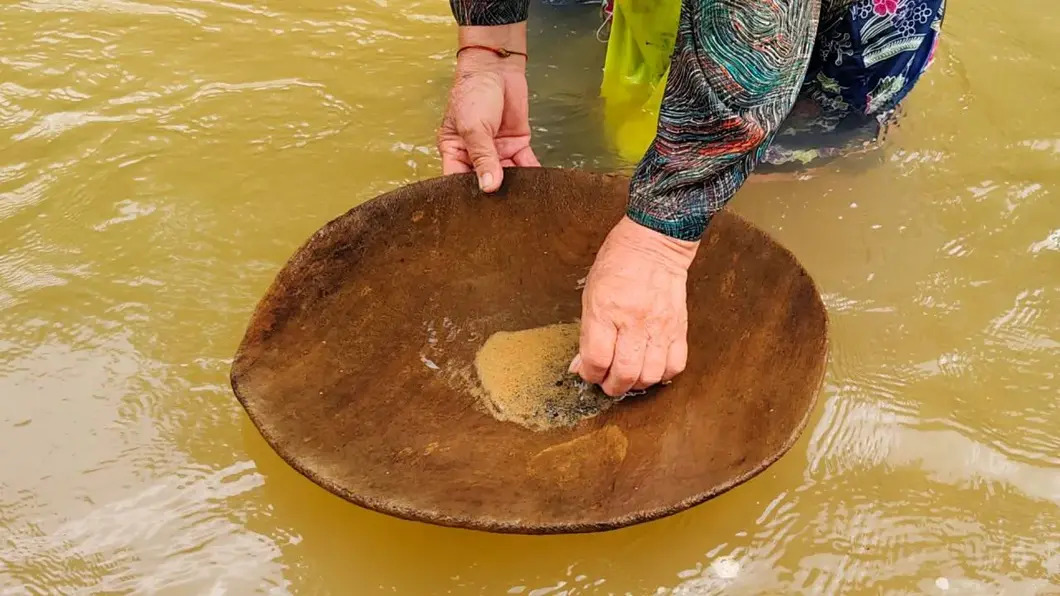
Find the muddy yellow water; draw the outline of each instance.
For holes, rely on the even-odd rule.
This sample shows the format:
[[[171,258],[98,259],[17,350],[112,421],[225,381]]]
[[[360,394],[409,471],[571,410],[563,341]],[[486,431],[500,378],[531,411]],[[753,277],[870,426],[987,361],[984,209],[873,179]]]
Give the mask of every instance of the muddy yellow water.
[[[790,246],[819,281],[833,320],[832,356],[821,399],[804,436],[788,455],[750,483],[681,515],[611,533],[553,537],[497,536],[403,522],[355,508],[324,492],[282,463],[257,434],[230,393],[226,371],[251,309],[284,260],[318,225],[387,189],[440,173],[432,141],[450,74],[453,30],[445,1],[414,1],[9,0],[0,9],[0,593],[301,594],[835,594],[1047,594],[1060,592],[1060,142],[1059,14],[1049,0],[952,3],[937,63],[906,106],[907,114],[881,154],[855,159],[804,180],[750,182],[731,206]],[[530,79],[537,153],[546,165],[623,168],[607,145],[596,94],[603,54],[594,8],[551,10],[534,2]]]

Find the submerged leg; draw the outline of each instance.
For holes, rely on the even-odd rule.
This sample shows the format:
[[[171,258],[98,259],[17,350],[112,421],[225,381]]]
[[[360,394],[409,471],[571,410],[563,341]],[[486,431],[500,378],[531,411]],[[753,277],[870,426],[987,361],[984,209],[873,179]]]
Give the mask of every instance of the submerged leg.
[[[839,157],[878,148],[882,131],[893,118],[900,103],[915,86],[932,61],[939,38],[946,0],[858,0],[844,8],[842,0],[825,4],[813,57],[796,109],[786,119],[759,168],[762,173],[801,172],[824,165]]]

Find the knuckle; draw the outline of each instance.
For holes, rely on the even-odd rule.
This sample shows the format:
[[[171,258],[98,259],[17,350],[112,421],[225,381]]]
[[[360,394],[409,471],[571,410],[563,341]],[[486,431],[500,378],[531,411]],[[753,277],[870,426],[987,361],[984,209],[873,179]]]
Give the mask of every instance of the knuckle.
[[[487,153],[478,152],[472,156],[472,161],[476,169],[486,168],[493,164],[493,158]],[[482,148],[478,148],[481,152]]]
[[[618,292],[609,297],[608,303],[611,309],[621,314],[625,323],[630,326],[643,325],[649,315],[649,310],[632,292]]]
[[[635,366],[643,360],[643,356],[641,350],[625,350],[616,354],[615,362],[620,368],[625,369]]]
[[[439,143],[451,138],[455,130],[455,126],[451,117],[446,115],[442,120],[435,132],[436,139]]]
[[[610,364],[604,355],[597,351],[593,351],[584,354],[582,360],[583,364],[586,364],[590,367],[596,369],[606,368]]]
[[[592,375],[588,377],[584,377],[586,381],[595,385],[602,385],[605,381],[605,377],[602,373],[598,375]]]
[[[666,344],[673,335],[672,330],[669,326],[661,322],[653,322],[645,325],[645,331],[647,336],[653,344]]]
[[[598,374],[602,374],[602,372],[607,370],[607,364],[601,360],[586,360],[582,362],[587,371],[595,375]]]
[[[462,139],[474,135],[478,132],[478,127],[463,120],[454,120],[453,124],[453,128]]]
[[[481,136],[488,133],[489,128],[485,122],[480,118],[471,116],[459,110],[456,113],[450,116],[453,128],[461,137],[476,136]]]
[[[686,365],[682,362],[678,362],[667,366],[666,370],[663,376],[666,378],[672,378],[677,375],[684,371]]]
[[[663,375],[660,371],[659,373],[642,374],[639,380],[639,382],[647,386],[654,385],[661,382]]]

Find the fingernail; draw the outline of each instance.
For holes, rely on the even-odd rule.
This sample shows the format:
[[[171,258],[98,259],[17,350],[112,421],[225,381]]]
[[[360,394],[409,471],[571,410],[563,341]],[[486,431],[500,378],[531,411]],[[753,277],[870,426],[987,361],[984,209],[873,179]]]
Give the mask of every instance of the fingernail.
[[[573,374],[577,372],[579,368],[581,360],[580,353],[573,358],[573,359],[569,367],[568,372]]]
[[[491,173],[487,172],[480,177],[480,189],[485,190],[492,185],[493,181],[493,177]]]

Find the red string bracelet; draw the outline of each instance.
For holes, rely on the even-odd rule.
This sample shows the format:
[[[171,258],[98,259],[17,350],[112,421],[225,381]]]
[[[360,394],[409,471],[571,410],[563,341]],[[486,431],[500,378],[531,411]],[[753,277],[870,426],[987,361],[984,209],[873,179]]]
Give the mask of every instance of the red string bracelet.
[[[519,55],[528,59],[527,53],[510,50],[502,47],[493,47],[481,45],[468,45],[460,48],[457,52],[457,56],[466,49],[480,49],[492,52],[501,58],[506,58],[512,55]]]

